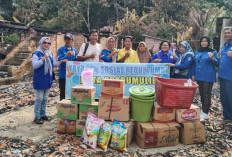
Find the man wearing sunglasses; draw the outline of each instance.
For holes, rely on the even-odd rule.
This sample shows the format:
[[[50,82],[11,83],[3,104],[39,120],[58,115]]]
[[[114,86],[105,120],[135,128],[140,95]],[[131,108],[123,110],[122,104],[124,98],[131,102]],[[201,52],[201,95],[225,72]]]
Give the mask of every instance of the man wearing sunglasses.
[[[77,52],[75,48],[73,46],[73,35],[69,33],[66,33],[64,37],[64,39],[65,45],[63,47],[59,48],[58,53],[58,61],[62,61],[62,64],[60,64],[59,69],[59,80],[60,96],[60,100],[65,99],[65,92],[66,74],[66,62],[69,61],[75,61],[77,60],[76,57]]]

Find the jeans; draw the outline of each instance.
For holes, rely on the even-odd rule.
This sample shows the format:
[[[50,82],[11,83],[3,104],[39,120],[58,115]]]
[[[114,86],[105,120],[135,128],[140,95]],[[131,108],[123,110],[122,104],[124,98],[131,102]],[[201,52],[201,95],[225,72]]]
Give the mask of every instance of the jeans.
[[[37,119],[41,118],[45,116],[46,116],[46,105],[48,98],[50,89],[43,89],[41,90],[35,90],[35,97],[36,97],[34,105],[34,118]]]
[[[59,83],[60,93],[60,101],[64,99],[65,99],[65,89],[66,79],[59,79]]]
[[[220,79],[220,97],[223,109],[223,112],[224,120],[232,120],[232,81],[221,78]]]
[[[212,88],[214,83],[213,82],[197,81],[197,82],[199,86],[199,92],[201,97],[202,109],[204,113],[208,114],[209,110],[211,106],[211,98]]]

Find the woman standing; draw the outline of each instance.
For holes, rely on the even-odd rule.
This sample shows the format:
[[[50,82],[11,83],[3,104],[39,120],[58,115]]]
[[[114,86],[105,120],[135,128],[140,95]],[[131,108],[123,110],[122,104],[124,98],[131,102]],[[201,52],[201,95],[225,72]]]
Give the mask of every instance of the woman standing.
[[[107,48],[102,50],[100,59],[104,62],[111,62],[115,63],[117,60],[117,54],[118,52],[115,48],[115,39],[112,37],[111,37],[107,38],[106,48],[107,46]]]
[[[137,49],[137,53],[140,61],[140,63],[149,63],[151,59],[151,55],[146,46],[146,43],[144,42],[140,42]]]
[[[209,117],[208,113],[211,106],[211,96],[212,88],[215,81],[216,83],[216,66],[218,66],[219,62],[218,60],[217,51],[210,48],[210,39],[205,36],[200,39],[200,48],[195,54],[193,70],[193,80],[195,79],[197,82],[199,86],[199,90],[201,98],[202,105],[201,118],[202,119],[209,119]]]
[[[49,38],[47,37],[42,37],[39,43],[39,48],[33,53],[32,58],[32,63],[34,71],[33,82],[33,86],[35,90],[35,97],[36,97],[34,105],[34,122],[37,124],[43,124],[44,119],[45,120],[50,120],[50,118],[46,116],[46,105],[49,94],[49,91],[52,85],[53,77],[53,67],[58,67],[59,63],[54,61],[52,54],[50,50],[51,42]]]
[[[170,63],[175,64],[176,62],[176,55],[174,51],[174,54],[171,50],[170,52],[171,44],[167,41],[165,40],[161,42],[159,47],[160,51],[153,55],[152,60],[151,58],[151,63]],[[171,66],[170,71],[170,76],[172,76],[173,69]]]
[[[151,63],[175,63],[176,59],[176,54],[171,51],[170,50],[171,45],[170,44],[168,41],[163,41],[161,42],[159,47],[160,51],[154,54],[151,60]]]
[[[175,64],[170,64],[169,63],[170,67],[174,67],[173,73],[173,77],[175,78],[184,79],[190,79],[192,76],[192,65],[194,58],[194,54],[192,49],[188,42],[184,41],[180,43],[178,52],[179,54],[178,58]]]

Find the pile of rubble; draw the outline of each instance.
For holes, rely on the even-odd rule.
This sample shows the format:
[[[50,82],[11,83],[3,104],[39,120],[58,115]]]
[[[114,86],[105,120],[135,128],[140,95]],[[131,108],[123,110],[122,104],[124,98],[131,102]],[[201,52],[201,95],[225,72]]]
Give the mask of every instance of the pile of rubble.
[[[32,82],[20,82],[20,83],[3,86],[0,87],[0,114],[11,111],[12,110],[17,110],[21,107],[29,105],[34,105],[35,95]],[[50,91],[48,102],[55,99],[55,97],[59,95],[59,90],[58,81],[54,81],[53,86]]]
[[[219,87],[216,83],[213,89],[212,101],[212,105],[210,113],[210,120],[205,121],[206,131],[206,142],[203,144],[198,144],[186,149],[182,148],[164,153],[160,153],[152,154],[148,155],[144,149],[131,149],[127,152],[119,152],[109,149],[106,153],[101,150],[94,150],[87,147],[82,143],[80,138],[74,136],[68,135],[64,135],[50,136],[47,140],[36,143],[30,140],[23,141],[16,139],[12,139],[0,137],[0,156],[47,156],[51,157],[72,156],[117,156],[137,157],[144,156],[186,156],[212,156],[210,157],[228,156],[228,157],[232,156],[232,122],[223,123],[222,109],[220,101]],[[0,114],[26,105],[33,105],[34,97],[34,92],[32,86],[32,82],[28,83],[24,83],[14,84],[1,90],[0,91]],[[57,80],[55,81],[51,90],[50,95],[49,101],[50,101],[56,98],[56,100],[59,93]],[[199,94],[195,96],[194,104],[201,106]]]

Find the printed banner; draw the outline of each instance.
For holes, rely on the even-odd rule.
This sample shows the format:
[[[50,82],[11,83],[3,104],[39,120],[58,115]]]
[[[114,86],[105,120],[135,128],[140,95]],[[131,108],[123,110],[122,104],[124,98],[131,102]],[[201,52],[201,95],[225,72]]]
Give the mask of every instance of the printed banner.
[[[101,93],[101,83],[102,79],[120,79],[125,80],[125,95],[129,97],[129,88],[133,86],[141,85],[153,87],[154,89],[155,83],[154,76],[157,76],[165,78],[169,78],[170,76],[170,69],[167,63],[160,63],[156,64],[152,63],[141,63],[137,64],[127,63],[112,63],[90,62],[77,62],[69,61],[66,65],[66,99],[70,99],[71,97],[71,88],[77,85],[82,85],[81,74],[85,67],[86,68],[94,68],[94,75],[93,82],[94,80],[94,85],[96,88],[96,98],[98,98]]]

